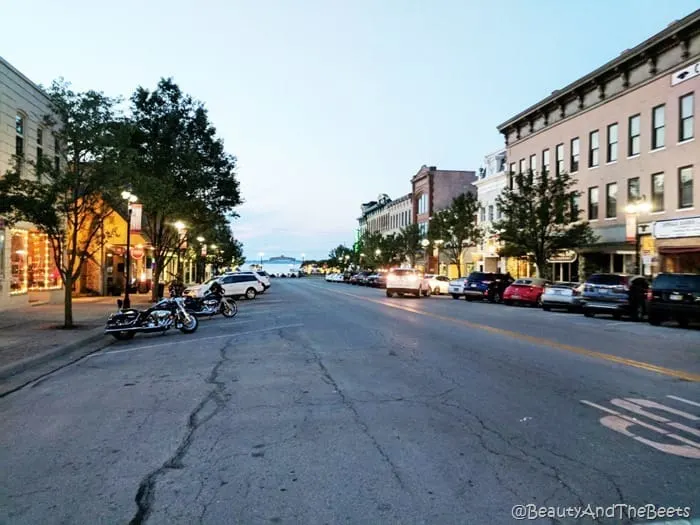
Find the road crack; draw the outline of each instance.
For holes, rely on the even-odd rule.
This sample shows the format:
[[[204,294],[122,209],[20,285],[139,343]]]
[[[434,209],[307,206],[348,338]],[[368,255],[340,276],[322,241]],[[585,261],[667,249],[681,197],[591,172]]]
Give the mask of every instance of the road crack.
[[[226,348],[234,338],[230,338],[219,350],[219,358],[204,382],[214,386],[188,415],[185,435],[173,455],[169,458],[158,468],[147,474],[140,482],[135,499],[137,511],[128,525],[142,525],[148,521],[155,499],[156,485],[159,477],[169,470],[178,470],[184,468],[183,460],[192,444],[196,431],[214,417],[226,404],[230,398],[230,394],[226,390],[225,383],[219,379],[219,372],[221,368],[229,359]]]

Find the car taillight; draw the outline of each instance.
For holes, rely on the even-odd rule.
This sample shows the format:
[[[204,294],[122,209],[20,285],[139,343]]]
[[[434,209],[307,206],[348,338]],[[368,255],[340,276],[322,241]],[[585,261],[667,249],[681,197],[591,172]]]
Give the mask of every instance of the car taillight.
[[[653,297],[653,294],[651,289],[647,289],[646,294],[646,299],[647,301],[651,301]]]

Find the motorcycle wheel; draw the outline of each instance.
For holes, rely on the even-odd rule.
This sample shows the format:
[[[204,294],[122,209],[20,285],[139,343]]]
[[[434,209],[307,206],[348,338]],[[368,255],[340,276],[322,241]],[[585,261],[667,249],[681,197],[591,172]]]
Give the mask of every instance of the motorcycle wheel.
[[[135,332],[131,331],[122,331],[120,332],[114,332],[110,334],[117,340],[122,341],[124,341],[129,340],[133,338],[135,334]]]
[[[188,314],[189,319],[185,319],[179,329],[180,329],[182,333],[189,334],[193,333],[197,330],[199,322],[197,316],[190,314]]]
[[[226,300],[222,300],[220,310],[222,315],[227,318],[232,318],[236,316],[238,312],[238,307],[236,301],[231,299]]]

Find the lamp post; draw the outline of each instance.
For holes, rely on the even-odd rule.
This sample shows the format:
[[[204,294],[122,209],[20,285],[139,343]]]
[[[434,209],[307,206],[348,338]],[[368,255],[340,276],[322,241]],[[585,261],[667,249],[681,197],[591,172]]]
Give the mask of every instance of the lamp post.
[[[422,246],[424,251],[425,265],[424,272],[428,274],[430,270],[429,265],[430,260],[429,259],[428,247],[430,243],[431,242],[427,239],[423,239],[421,242],[421,246]]]
[[[213,265],[214,269],[214,275],[218,274],[219,267],[219,263],[218,246],[215,244],[211,244],[210,247],[214,256],[214,261]]]
[[[122,192],[121,196],[127,203],[128,213],[126,246],[125,269],[125,292],[123,304],[123,308],[130,308],[130,296],[129,292],[131,276],[130,267],[131,263],[130,258],[131,255],[130,250],[130,242],[131,240],[130,235],[131,227],[132,209],[131,204],[135,203],[138,199],[129,189]]]
[[[205,242],[205,238],[203,236],[199,236],[195,239],[199,242],[199,252],[197,257],[196,280],[200,284],[203,280],[204,268],[204,254],[201,252]]]
[[[305,253],[301,253],[301,267],[303,270],[305,259]]]
[[[641,235],[639,231],[638,220],[640,215],[650,212],[652,208],[650,203],[646,200],[646,196],[642,196],[642,197],[631,203],[626,206],[625,211],[634,222],[635,254],[635,273],[639,275],[643,273],[641,262]]]
[[[185,228],[185,224],[181,221],[177,220],[174,225],[177,230],[178,234],[177,257],[177,271],[176,269],[177,278],[182,282],[184,279],[181,274],[182,273],[181,266],[181,250],[182,232]]]
[[[263,261],[264,252],[259,252],[260,262],[260,269],[262,269]]]

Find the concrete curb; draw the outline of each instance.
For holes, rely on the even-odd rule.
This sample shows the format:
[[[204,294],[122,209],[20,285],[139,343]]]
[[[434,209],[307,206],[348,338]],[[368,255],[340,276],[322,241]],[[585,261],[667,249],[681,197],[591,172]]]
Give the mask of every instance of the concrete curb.
[[[16,362],[0,367],[0,381],[6,380],[31,368],[39,366],[57,358],[61,357],[78,349],[82,346],[87,346],[104,339],[105,347],[110,341],[104,333],[104,327],[101,326],[90,330],[79,339],[65,345],[59,346]],[[94,348],[90,348],[85,354],[95,352]]]

